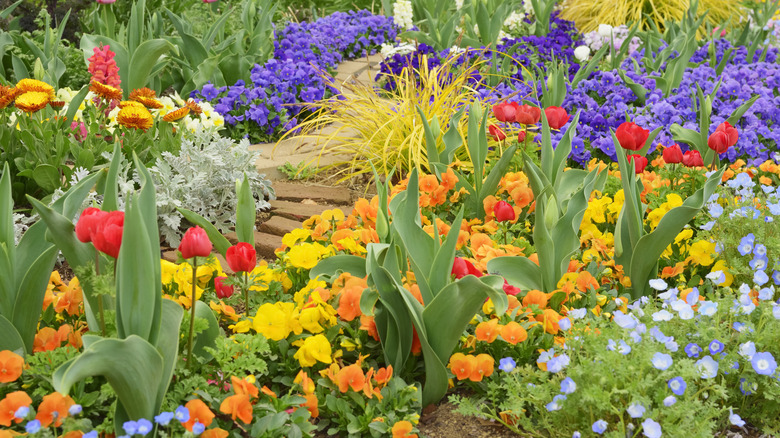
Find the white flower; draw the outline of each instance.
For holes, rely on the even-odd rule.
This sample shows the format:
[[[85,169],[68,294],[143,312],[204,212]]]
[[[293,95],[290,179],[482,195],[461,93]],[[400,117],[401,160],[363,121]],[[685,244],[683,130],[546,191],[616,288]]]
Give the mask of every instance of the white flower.
[[[606,24],[600,24],[598,28],[598,33],[602,36],[608,38],[612,35],[613,29],[614,28],[610,25]]]
[[[462,8],[464,0],[455,0],[456,8],[458,10],[460,10]]]
[[[515,11],[510,14],[505,20],[503,24],[508,28],[510,32],[519,31],[523,27],[525,16],[524,12],[519,12]]]
[[[649,283],[650,287],[656,290],[661,291],[666,290],[668,286],[666,282],[662,279],[657,278],[649,281]]]
[[[413,14],[412,5],[409,0],[399,0],[394,3],[393,8],[393,15],[395,24],[404,29],[411,29],[413,26]]]
[[[581,62],[587,61],[590,55],[590,49],[587,45],[582,45],[574,49],[574,55],[577,60]]]

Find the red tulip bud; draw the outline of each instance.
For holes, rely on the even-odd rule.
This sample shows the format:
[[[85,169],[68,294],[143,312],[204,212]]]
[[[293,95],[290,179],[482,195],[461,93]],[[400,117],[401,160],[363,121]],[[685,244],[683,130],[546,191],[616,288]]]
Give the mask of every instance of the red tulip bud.
[[[499,201],[494,205],[493,212],[495,217],[498,222],[514,221],[516,217],[513,207],[505,201]]]
[[[727,134],[728,138],[728,147],[734,146],[737,143],[739,136],[738,130],[734,127],[727,121],[722,123],[717,127],[716,132],[723,132]]]
[[[632,122],[624,122],[616,130],[615,134],[621,147],[628,150],[636,151],[643,148],[649,135],[649,131],[640,127]]]
[[[665,163],[670,164],[676,164],[681,163],[683,158],[683,154],[679,145],[675,144],[671,146],[664,149],[662,154],[664,159]]]
[[[710,149],[714,150],[717,154],[723,153],[727,151],[729,147],[728,142],[729,141],[728,136],[725,132],[721,131],[717,131],[709,136],[707,144]]]
[[[482,273],[473,266],[470,262],[465,259],[459,257],[455,257],[451,273],[458,279],[459,279],[467,275],[473,275],[477,277],[481,277]]]
[[[493,106],[493,111],[495,116],[498,121],[503,122],[514,122],[515,120],[518,106],[519,106],[517,102],[502,102],[498,104]]]
[[[494,140],[499,141],[506,139],[506,135],[501,128],[496,125],[490,125],[488,131],[489,129],[489,134]]]
[[[215,291],[218,298],[222,299],[229,298],[234,293],[234,289],[232,285],[227,285],[222,282],[228,278],[223,276],[215,277]]]
[[[244,242],[239,242],[239,243],[227,249],[225,257],[230,268],[235,272],[251,272],[257,264],[256,251],[254,247],[248,243]]]
[[[186,231],[178,248],[185,260],[194,257],[208,257],[210,254],[213,246],[208,237],[207,232],[198,226],[190,228]]]
[[[569,116],[565,109],[558,107],[552,106],[545,109],[545,114],[549,125],[551,129],[559,129],[563,127],[569,120]]]
[[[633,154],[628,156],[628,161],[634,164],[635,169],[635,173],[638,174],[642,173],[646,167],[648,163],[648,159],[645,157],[637,154]]]
[[[124,220],[124,213],[119,211],[112,211],[105,214],[101,221],[97,226],[92,234],[92,243],[96,249],[114,258],[118,257],[120,250],[122,239]]]
[[[75,229],[76,235],[79,241],[86,243],[92,241],[92,236],[98,226],[105,218],[108,213],[104,212],[97,208],[89,207],[82,212],[78,221],[76,224]]]
[[[526,132],[524,131],[520,131],[518,134],[518,141],[519,143],[523,143],[526,139]]]
[[[531,125],[535,124],[540,120],[541,116],[541,109],[537,107],[529,105],[519,105],[516,111],[516,121],[524,125]]]
[[[682,162],[685,166],[692,167],[704,166],[702,158],[700,154],[697,150],[688,150],[683,156]]]

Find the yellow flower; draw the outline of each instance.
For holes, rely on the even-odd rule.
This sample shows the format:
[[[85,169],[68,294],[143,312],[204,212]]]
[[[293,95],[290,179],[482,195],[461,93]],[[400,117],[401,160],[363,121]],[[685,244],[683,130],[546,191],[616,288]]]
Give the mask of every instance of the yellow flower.
[[[727,279],[722,283],[718,284],[718,286],[722,286],[726,287],[730,286],[733,282],[734,278],[733,274],[729,270],[729,269],[724,260],[718,260],[712,267],[711,271],[722,271]]]
[[[250,277],[254,276],[255,282],[250,288],[250,290],[260,292],[268,290],[268,286],[274,279],[274,271],[268,268],[267,262],[263,261],[250,272]]]
[[[151,128],[153,124],[153,119],[151,113],[144,107],[140,107],[132,105],[128,105],[120,110],[117,116],[117,122],[123,126],[130,128],[140,129],[145,130]]]
[[[292,248],[297,242],[305,240],[312,234],[309,230],[299,228],[291,231],[283,236],[282,241],[283,245]]]
[[[256,331],[269,339],[277,341],[284,339],[292,332],[299,334],[303,331],[298,318],[298,313],[295,309],[295,303],[290,303],[278,302],[274,304],[264,303],[258,310],[253,322],[253,326]]]
[[[338,225],[338,223],[344,220],[345,217],[343,211],[340,209],[333,209],[331,210],[326,210],[321,214],[322,220],[327,221],[336,221]]]
[[[327,339],[324,335],[319,334],[306,338],[303,344],[293,357],[297,359],[302,367],[310,367],[316,364],[318,361],[324,363],[328,364],[332,362],[331,353],[331,346]]]
[[[174,276],[178,268],[176,264],[163,259],[161,259],[161,263],[162,283],[164,285],[168,285],[174,281]]]
[[[287,255],[290,265],[297,268],[309,269],[313,268],[322,257],[328,253],[328,249],[318,243],[302,243],[291,248]]]
[[[324,331],[324,329],[320,323],[321,319],[321,312],[319,306],[302,309],[300,313],[299,321],[303,329],[315,334]]]
[[[15,101],[16,107],[28,113],[34,113],[44,108],[49,103],[50,95],[44,92],[32,91],[30,92],[26,92],[18,96]]]
[[[181,119],[188,115],[191,110],[187,107],[183,107],[167,113],[163,117],[164,122],[173,122]]]
[[[253,324],[251,320],[243,320],[233,325],[229,325],[228,328],[232,329],[234,333],[244,333],[248,332],[253,325]]]
[[[701,266],[710,266],[714,261],[712,256],[715,252],[715,243],[704,240],[699,240],[690,245],[689,251],[689,255],[686,260],[686,264],[692,262]]]
[[[55,97],[54,88],[50,85],[44,82],[34,79],[28,78],[24,78],[17,83],[16,88],[20,90],[24,93],[29,92],[38,92],[45,93],[48,97],[47,101],[52,99]]]

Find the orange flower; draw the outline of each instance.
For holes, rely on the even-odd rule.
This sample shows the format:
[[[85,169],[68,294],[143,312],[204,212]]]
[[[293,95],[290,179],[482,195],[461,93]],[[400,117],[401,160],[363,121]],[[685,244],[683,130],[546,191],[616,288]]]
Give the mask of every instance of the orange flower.
[[[253,408],[250,402],[249,396],[246,394],[237,394],[228,397],[221,403],[220,410],[222,413],[229,414],[234,421],[237,417],[246,424],[251,423],[253,418]]]
[[[4,109],[20,95],[25,91],[14,87],[9,87],[0,85],[0,109]]]
[[[218,428],[209,429],[203,432],[200,436],[202,438],[226,438],[230,435],[229,434],[228,432],[222,429],[217,427]]]
[[[25,92],[17,97],[15,101],[15,106],[25,112],[32,113],[39,111],[48,105],[49,101],[49,94],[42,92]]]
[[[500,329],[497,319],[491,319],[491,320],[484,322],[479,323],[476,328],[475,333],[477,340],[486,342],[491,343],[496,339],[499,333]]]
[[[468,379],[472,374],[476,365],[475,357],[471,355],[465,355],[462,353],[454,353],[450,359],[450,368],[451,370],[458,380]]]
[[[192,113],[196,115],[200,115],[203,111],[201,107],[194,100],[190,99],[185,103],[185,104],[187,108],[189,108]]]
[[[547,294],[538,290],[529,290],[525,296],[522,301],[524,307],[528,307],[533,304],[537,305],[541,309],[546,308],[549,298]]]
[[[50,327],[44,327],[35,335],[33,352],[37,352],[50,351],[60,347],[61,343],[61,339],[57,331]]]
[[[357,392],[363,389],[365,382],[365,376],[360,366],[355,364],[343,368],[336,374],[335,378],[341,392],[345,394],[350,387]]]
[[[529,187],[524,185],[516,188],[511,191],[510,195],[512,198],[515,206],[522,209],[529,205],[533,202],[533,191]]]
[[[317,418],[319,415],[318,404],[318,400],[315,394],[305,394],[306,402],[301,406],[305,406],[310,412],[312,418]]]
[[[388,368],[380,368],[375,374],[374,378],[378,385],[383,385],[387,384],[392,377],[393,371],[392,365],[388,365]]]
[[[76,430],[65,433],[61,438],[80,438],[84,435],[82,431]]]
[[[490,355],[484,354],[479,354],[474,360],[474,367],[470,376],[469,379],[475,382],[479,382],[482,381],[483,377],[488,377],[493,374],[494,366],[494,359]]]
[[[141,103],[133,100],[128,100],[130,101],[120,101],[118,105],[120,109],[124,108],[128,106],[134,106],[140,108],[144,107],[145,106]]]
[[[456,176],[451,168],[448,168],[446,172],[441,174],[441,186],[446,188],[448,191],[454,189],[458,181],[458,177]]]
[[[674,266],[667,266],[662,269],[661,278],[670,278],[675,277],[683,273],[685,266],[684,262],[679,262]]]
[[[231,380],[232,386],[234,393],[238,395],[243,394],[249,396],[253,398],[257,398],[259,394],[259,391],[257,386],[247,381],[248,380],[241,379],[235,376],[231,376]]]
[[[504,326],[501,330],[501,335],[504,340],[512,345],[516,345],[517,343],[525,341],[527,338],[527,331],[518,323],[514,321],[511,321]]]
[[[360,307],[360,301],[365,285],[365,281],[361,279],[350,278],[340,293],[339,300],[338,315],[345,321],[351,321],[362,315]]]
[[[413,425],[409,421],[403,420],[395,423],[391,430],[393,438],[417,438],[418,436],[417,434],[413,434],[409,433],[413,430]]]
[[[308,375],[307,373],[302,370],[300,370],[294,381],[295,384],[300,384],[302,389],[305,394],[313,394],[315,391],[315,385],[312,379]]]
[[[55,101],[51,100],[53,101],[49,101],[49,106],[50,106],[54,109],[60,109],[64,107],[65,106],[65,102],[63,101]]]
[[[155,91],[146,87],[134,90],[130,93],[129,100],[138,102],[147,108],[156,109],[163,108],[163,105],[156,99],[156,95]]]
[[[52,86],[44,82],[34,79],[28,78],[24,78],[18,82],[15,88],[21,91],[19,93],[34,92],[39,92],[47,94],[51,98],[53,98],[55,94]]]
[[[74,278],[61,294],[59,294],[54,310],[58,313],[65,311],[72,316],[77,315],[81,313],[80,307],[83,301],[83,297],[82,290],[76,278]]]
[[[599,289],[600,286],[595,278],[587,271],[580,271],[576,281],[577,285],[577,289],[582,292],[587,292],[591,287],[595,290]]]
[[[264,385],[261,389],[260,391],[267,396],[271,397],[272,398],[277,398],[277,394],[269,388],[268,387]]]
[[[434,175],[426,175],[421,177],[419,187],[421,191],[427,194],[432,194],[438,188],[439,184],[437,177]]]
[[[6,383],[13,382],[21,376],[24,363],[23,357],[9,350],[0,351],[0,383]]]
[[[120,110],[117,116],[117,122],[123,126],[131,128],[146,130],[152,127],[153,123],[153,119],[151,113],[146,108],[133,105],[128,105]]]
[[[373,316],[362,315],[360,319],[361,324],[359,329],[367,331],[369,336],[370,336],[376,341],[380,341],[376,324]]]
[[[189,114],[190,110],[187,106],[174,110],[168,113],[163,116],[163,120],[166,122],[173,122],[181,119]]]
[[[68,416],[68,411],[71,406],[75,404],[71,397],[55,392],[43,397],[42,401],[39,405],[37,411],[36,419],[40,421],[42,427],[46,428],[53,424],[55,428],[62,425],[62,421]]]
[[[182,424],[185,428],[187,430],[191,432],[195,423],[199,422],[207,427],[211,424],[215,416],[215,415],[201,399],[193,399],[186,403],[185,407],[188,409],[190,416],[189,420]]]
[[[0,400],[0,425],[8,427],[13,423],[10,422],[20,423],[23,419],[15,418],[15,414],[18,409],[22,407],[28,407],[32,404],[32,400],[26,392],[22,391],[16,391],[11,393],[10,393],[2,400]]]
[[[90,84],[89,89],[100,96],[107,100],[121,100],[122,96],[122,90],[118,88],[98,82],[93,80]]]
[[[551,309],[544,309],[543,313],[535,317],[536,321],[541,322],[546,332],[551,334],[555,334],[559,331],[559,327],[558,322],[562,317],[555,311]]]

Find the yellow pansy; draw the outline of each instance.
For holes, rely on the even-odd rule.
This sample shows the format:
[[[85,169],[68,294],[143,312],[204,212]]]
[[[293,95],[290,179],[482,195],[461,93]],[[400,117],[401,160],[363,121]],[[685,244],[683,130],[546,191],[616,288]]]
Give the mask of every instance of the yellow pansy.
[[[260,306],[253,322],[254,329],[259,333],[263,334],[266,338],[277,341],[285,338],[292,332],[299,334],[303,331],[298,319],[298,314],[294,303],[278,302],[274,304],[266,303]]]
[[[168,285],[174,281],[174,275],[179,266],[174,263],[170,262],[164,259],[161,259],[161,263],[162,285]]]
[[[338,223],[344,220],[345,217],[343,211],[340,209],[334,209],[330,210],[326,210],[320,215],[324,221],[335,221]]]
[[[318,243],[302,243],[291,248],[287,255],[290,265],[297,268],[312,269],[323,256],[329,253],[329,249]]]
[[[243,320],[233,325],[229,325],[228,328],[232,330],[233,330],[234,333],[245,333],[249,331],[253,326],[253,322],[250,320]]]
[[[289,247],[293,247],[297,242],[306,240],[312,233],[308,230],[299,228],[291,231],[283,236],[282,241],[283,245]]]
[[[250,290],[257,291],[259,292],[268,290],[268,286],[274,279],[274,271],[268,267],[267,261],[261,261],[252,271],[250,274],[250,277],[254,277],[254,284],[250,288]]]
[[[299,350],[295,353],[294,358],[297,359],[302,367],[310,367],[316,364],[318,361],[324,363],[328,364],[332,362],[331,353],[331,346],[327,339],[324,335],[319,334],[306,338]]]
[[[686,263],[692,262],[701,266],[708,266],[714,263],[713,253],[714,255],[716,243],[703,240],[699,240],[690,245],[688,258],[686,259]]]
[[[300,323],[303,328],[311,333],[320,333],[325,330],[320,323],[321,321],[321,312],[318,305],[314,307],[311,307],[301,310],[299,320]]]

